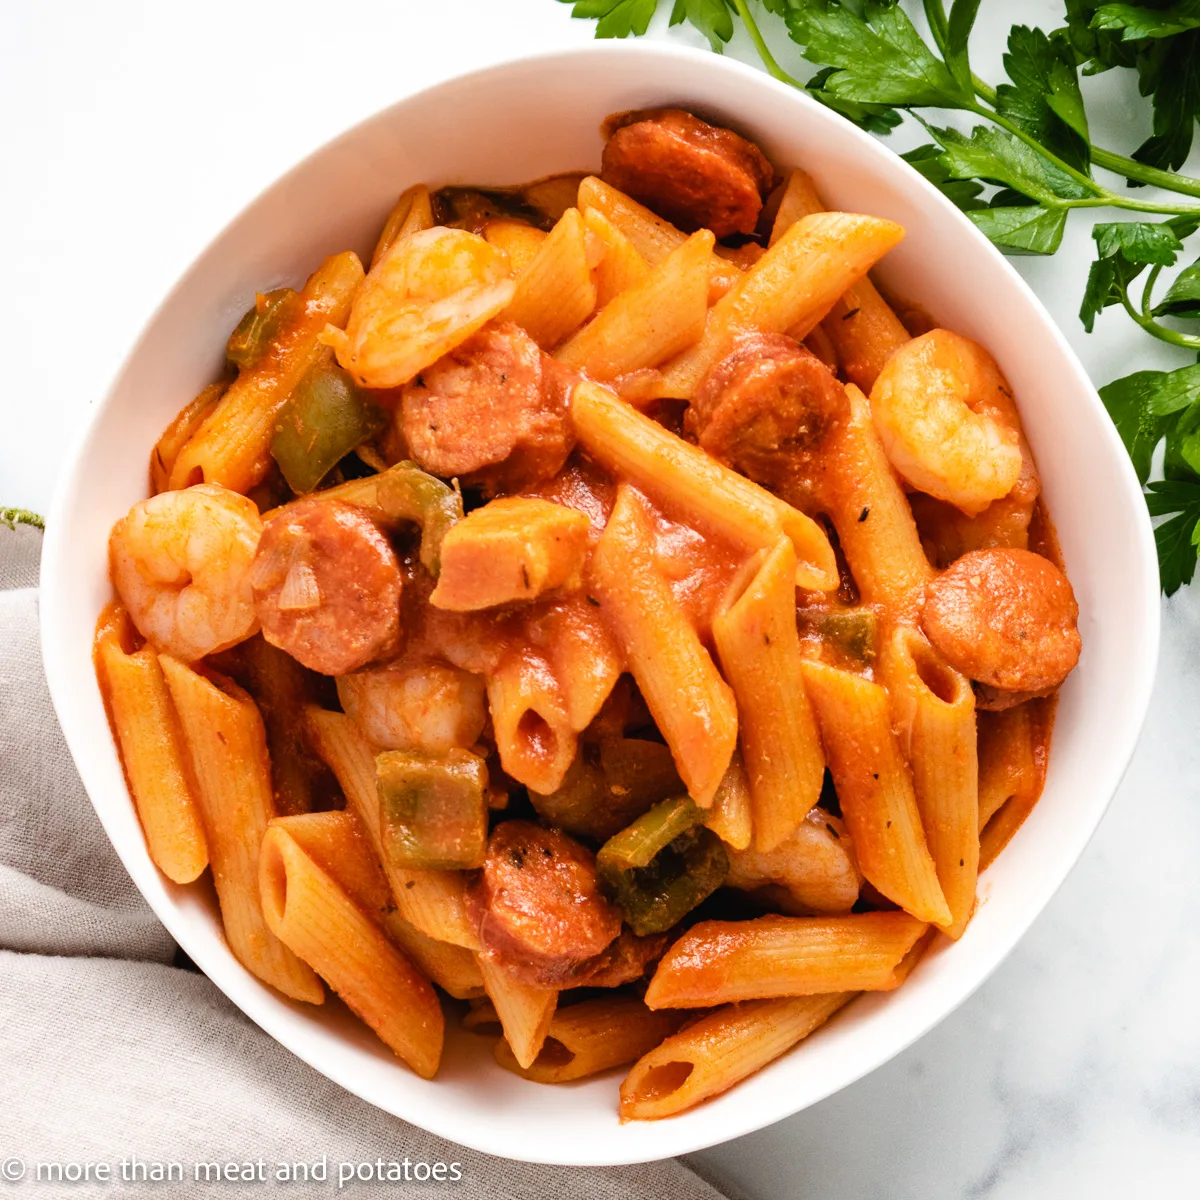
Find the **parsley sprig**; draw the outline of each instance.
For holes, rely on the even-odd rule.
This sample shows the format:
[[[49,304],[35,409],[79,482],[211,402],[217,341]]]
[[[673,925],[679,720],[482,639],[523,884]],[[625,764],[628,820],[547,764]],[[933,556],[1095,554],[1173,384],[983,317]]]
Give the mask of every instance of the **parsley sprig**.
[[[1098,313],[1117,305],[1149,336],[1194,355],[1200,350],[1200,258],[1185,266],[1163,290],[1160,277],[1199,249],[1188,242],[1200,229],[1200,179],[1178,173],[1190,153],[1200,112],[1200,0],[1063,0],[1063,26],[1050,32],[1022,25],[1011,27],[1003,62],[1006,80],[994,87],[972,70],[969,43],[982,0],[920,0],[926,36],[897,0],[753,0],[683,0],[673,0],[669,24],[691,23],[719,53],[741,23],[770,75],[809,94],[873,133],[888,134],[908,112],[927,129],[931,141],[903,157],[944,193],[1005,253],[1049,255],[1059,250],[1071,211],[1091,208],[1138,214],[1141,219],[1103,220],[1092,229],[1096,250],[1079,317],[1090,333]],[[1200,547],[1200,367],[1199,363],[1168,372],[1140,371],[1100,390],[1147,491],[1148,510],[1155,519],[1163,590],[1169,594],[1192,579]],[[1092,140],[1079,77],[1116,69],[1132,70],[1152,107],[1152,135],[1128,155],[1096,145]],[[597,37],[644,35],[660,0],[558,0],[573,5],[573,16],[597,18]],[[782,21],[802,60],[819,69],[803,80],[779,63],[762,34],[758,19]],[[937,110],[962,112],[981,122],[966,132],[934,123]],[[1161,448],[1163,479],[1148,484],[1153,459]],[[1150,185],[1170,195],[1152,200],[1142,189]],[[1096,177],[1097,169],[1117,176],[1110,183]]]

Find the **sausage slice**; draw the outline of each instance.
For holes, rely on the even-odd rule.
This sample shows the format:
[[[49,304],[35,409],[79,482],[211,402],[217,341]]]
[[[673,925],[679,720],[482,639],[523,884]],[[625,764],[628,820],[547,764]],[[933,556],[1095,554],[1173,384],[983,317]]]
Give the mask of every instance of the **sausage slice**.
[[[1058,686],[1078,662],[1081,645],[1077,624],[1078,608],[1069,580],[1050,560],[1027,550],[996,548],[968,552],[928,584],[921,624],[929,640],[950,665],[974,681],[1005,692],[1041,693]]]
[[[251,573],[255,605],[265,639],[314,671],[329,675],[342,675],[359,668],[396,647],[399,637],[399,607],[402,587],[399,563],[387,539],[361,510],[341,502],[313,497],[287,506],[266,523]]]
[[[400,414],[404,439],[418,465],[436,476],[459,478],[492,494],[526,487],[553,476],[563,466],[574,442],[567,409],[571,376],[540,349],[517,324],[505,323],[485,328],[438,361],[403,389]]]
[[[843,386],[817,357],[790,337],[781,334],[751,333],[738,338],[730,352],[712,366],[701,382],[687,415],[687,423],[705,450],[770,488],[797,481],[812,473],[805,465],[827,434],[846,415],[848,404]]]
[[[560,986],[571,979],[579,966],[600,954],[621,932],[621,914],[600,892],[593,853],[560,831],[521,820],[508,820],[497,826],[490,836],[485,863],[470,895],[470,907],[485,952],[533,985],[547,987]]]
[[[719,240],[734,234],[754,233],[764,197],[774,183],[774,169],[756,145],[727,129],[711,125],[680,109],[663,109],[629,114],[608,139],[602,157],[601,178],[688,232],[707,226]]]

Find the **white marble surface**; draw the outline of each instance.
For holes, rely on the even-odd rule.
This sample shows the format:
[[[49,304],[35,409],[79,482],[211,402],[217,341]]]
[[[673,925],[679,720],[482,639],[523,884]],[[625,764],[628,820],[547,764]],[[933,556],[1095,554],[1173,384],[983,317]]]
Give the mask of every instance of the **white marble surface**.
[[[474,66],[588,40],[591,30],[552,0],[272,0],[214,0],[195,6],[143,0],[64,0],[56,5],[4,5],[0,41],[0,227],[4,232],[5,286],[0,291],[0,324],[9,348],[0,395],[0,503],[47,508],[61,458],[62,439],[100,395],[157,300],[201,247],[254,193],[308,149],[399,96]],[[768,1130],[703,1154],[704,1166],[756,1200],[995,1197],[1115,1197],[1192,1194],[1200,1177],[1200,1028],[1194,1005],[1200,978],[1200,745],[1200,591],[1167,603],[1161,672],[1146,734],[1128,777],[1083,861],[1017,951],[961,1010],[899,1059],[832,1099]],[[1089,339],[1074,319],[1091,245],[1082,221],[1054,260],[1017,260],[1100,383],[1140,366],[1179,364],[1111,313]],[[1144,137],[1144,109],[1131,106],[1132,85],[1106,78],[1086,85],[1098,141],[1130,148]],[[988,6],[976,47],[981,72],[996,77],[1005,21],[1055,24],[1059,5],[1051,0],[1014,0]]]

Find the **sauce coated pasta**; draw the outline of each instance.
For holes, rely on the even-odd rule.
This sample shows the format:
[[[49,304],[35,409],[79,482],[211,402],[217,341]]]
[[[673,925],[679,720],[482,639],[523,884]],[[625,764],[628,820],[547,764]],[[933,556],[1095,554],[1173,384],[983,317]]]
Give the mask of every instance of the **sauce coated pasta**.
[[[98,624],[94,664],[153,861],[178,884],[211,870],[229,947],[246,969],[291,999],[319,1006],[330,988],[420,1077],[437,1074],[448,1019],[494,1041],[497,1064],[543,1085],[626,1069],[615,1105],[622,1119],[665,1118],[718,1095],[787,1052],[863,992],[899,988],[935,937],[961,938],[975,910],[977,879],[1036,804],[1045,773],[1055,693],[1080,656],[1076,601],[1060,563],[1015,397],[988,350],[945,328],[909,328],[869,276],[905,231],[882,217],[827,211],[806,173],[771,163],[752,141],[676,108],[611,117],[599,176],[561,175],[517,189],[407,187],[386,222],[367,271],[352,252],[333,253],[305,282],[269,280],[229,339],[227,373],[183,408],[151,452],[150,493],[112,528],[112,600]]]

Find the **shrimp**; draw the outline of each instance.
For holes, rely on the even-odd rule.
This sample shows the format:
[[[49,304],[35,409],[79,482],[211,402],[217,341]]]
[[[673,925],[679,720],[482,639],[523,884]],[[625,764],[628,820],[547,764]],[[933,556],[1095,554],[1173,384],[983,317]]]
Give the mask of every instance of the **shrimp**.
[[[345,331],[327,327],[320,340],[334,347],[340,365],[363,387],[384,389],[402,386],[468,338],[509,304],[515,288],[507,255],[477,235],[463,230],[438,227],[407,235],[393,244],[364,280],[355,299]]]
[[[338,677],[337,692],[344,709],[368,739],[381,749],[416,751],[440,755],[453,748],[468,748],[476,743],[488,718],[484,680],[445,662],[405,659]]]
[[[1068,579],[1051,561],[1028,550],[997,548],[970,552],[962,556],[927,586],[921,625],[932,644],[956,670],[990,689],[1016,693],[1044,693],[1058,686],[1077,663],[1082,645],[1077,625],[1078,605]],[[989,706],[995,707],[995,699],[989,696]]]
[[[1011,491],[1021,475],[1023,465],[1019,421],[1004,378],[989,353],[977,344],[947,330],[935,329],[898,349],[878,376],[870,396],[871,412],[887,457],[898,473],[914,488],[953,505],[972,517]]]
[[[730,870],[726,880],[728,886],[751,891],[774,885],[782,890],[785,911],[798,910],[805,913],[848,913],[858,899],[862,877],[857,865],[848,833],[840,819],[818,807],[811,810],[795,832],[768,853],[751,849],[729,852]]]
[[[243,641],[259,629],[249,575],[263,526],[254,502],[219,485],[201,484],[182,490],[164,492],[135,504],[114,526],[109,541],[111,576],[116,589],[137,630],[158,650],[190,662]]]

